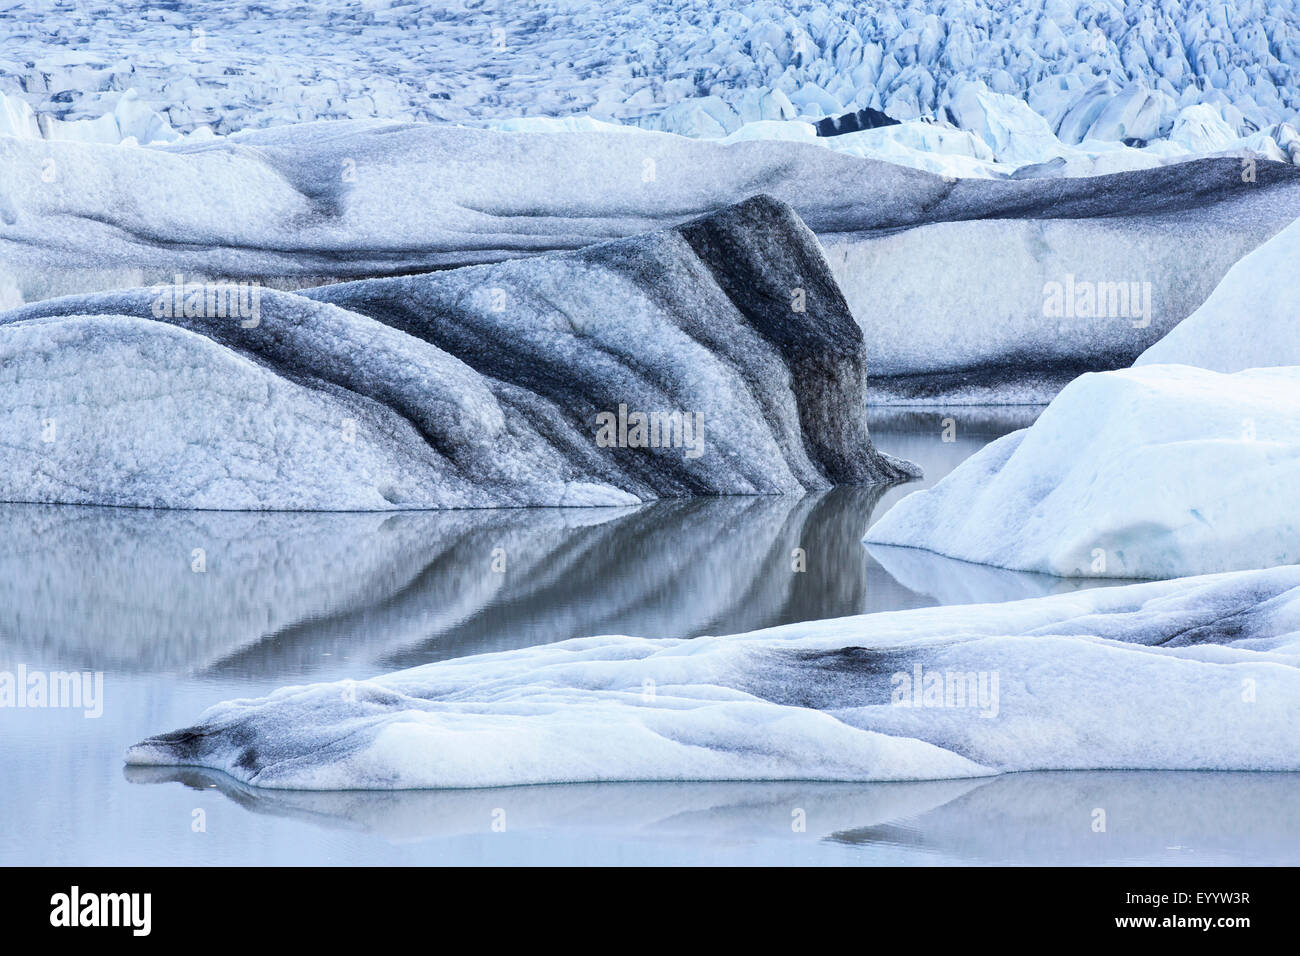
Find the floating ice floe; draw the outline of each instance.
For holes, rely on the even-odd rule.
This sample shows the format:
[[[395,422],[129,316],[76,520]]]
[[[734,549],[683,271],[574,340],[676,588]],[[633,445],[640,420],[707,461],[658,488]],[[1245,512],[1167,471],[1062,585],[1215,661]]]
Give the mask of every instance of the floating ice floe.
[[[1300,743],[1291,731],[1300,676],[1300,568],[1290,567],[1086,591],[1006,604],[923,609],[800,624],[742,635],[683,640],[598,637],[435,663],[373,679],[283,688],[265,699],[228,701],[207,710],[193,726],[145,740],[126,754],[131,765],[193,765],[218,770],[261,788],[322,790],[441,788],[621,780],[914,780],[1042,769],[1300,770]]]
[[[1232,266],[1206,301],[1192,314],[1137,358],[1136,365],[1179,363],[1225,372],[1268,366],[1300,366],[1300,260],[1300,219]]]
[[[1,500],[246,510],[366,510],[548,505],[623,505],[660,497],[798,492],[917,476],[918,468],[875,451],[865,425],[866,344],[826,266],[816,239],[787,205],[762,196],[672,229],[562,255],[317,289],[311,298],[286,292],[196,283],[56,299],[0,314]]]
[[[1081,376],[1064,389],[1031,427],[1002,437],[968,459],[932,488],[906,496],[868,531],[867,542],[921,548],[967,561],[1064,576],[1159,578],[1300,563],[1300,512],[1293,504],[1300,496],[1300,367],[1257,369],[1227,375],[1181,365],[1151,365]]]

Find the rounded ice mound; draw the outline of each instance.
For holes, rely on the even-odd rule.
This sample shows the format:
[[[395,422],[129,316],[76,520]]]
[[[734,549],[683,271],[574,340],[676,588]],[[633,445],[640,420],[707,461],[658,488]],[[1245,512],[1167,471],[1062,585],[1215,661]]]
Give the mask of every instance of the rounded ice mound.
[[[1186,366],[1154,365],[1081,376],[1062,391],[1032,427],[1005,436],[978,452],[932,488],[905,497],[867,533],[866,542],[920,548],[968,561],[1061,576],[1160,578],[1300,563],[1300,387],[1300,368],[1257,369],[1228,375]]]
[[[1135,365],[1180,363],[1228,373],[1251,368],[1300,365],[1300,219],[1237,262],[1200,307],[1136,359]]]

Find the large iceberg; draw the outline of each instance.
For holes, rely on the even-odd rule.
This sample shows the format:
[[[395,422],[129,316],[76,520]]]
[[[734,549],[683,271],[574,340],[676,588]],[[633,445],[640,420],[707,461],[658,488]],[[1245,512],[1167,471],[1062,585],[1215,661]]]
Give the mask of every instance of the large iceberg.
[[[1235,372],[1251,368],[1275,366],[1300,366],[1300,219],[1243,258],[1230,269],[1206,301],[1192,314],[1139,356],[1135,364],[1185,364],[1223,372]]]
[[[865,427],[866,346],[812,235],[788,206],[761,196],[674,229],[555,256],[315,290],[318,301],[291,293],[197,283],[56,299],[0,314],[0,447],[4,448],[0,500],[187,508],[270,510],[366,510],[548,505],[622,505],[660,497],[798,492],[917,476],[918,469],[874,450]]]
[[[872,344],[872,401],[1044,402],[1081,371],[1124,367],[1199,306],[1232,264],[1300,216],[1300,168],[1226,157],[1084,179],[958,180],[783,140],[738,141],[727,145],[650,132],[508,132],[399,124],[319,123],[259,131],[210,143],[138,148],[0,139],[0,308],[68,294],[173,281],[172,277],[263,282],[285,291],[345,279],[398,275],[567,250],[676,224],[764,191],[790,204],[817,235],[846,301]],[[1093,287],[1124,292],[1123,301],[1105,294],[1076,309],[1073,291]],[[1070,291],[1069,306],[1055,307],[1046,289]]]
[[[127,752],[129,765],[201,765],[262,788],[320,790],[443,788],[617,780],[906,780],[977,776],[1036,769],[1300,770],[1300,745],[1292,731],[1300,677],[1300,568],[1288,567],[1100,589],[1011,603],[912,610],[800,624],[746,634],[685,640],[606,636],[444,661],[368,680],[286,687],[266,698],[218,703],[190,727],[145,740]]]
[[[1300,367],[1257,369],[1228,375],[1181,365],[1154,365],[1081,376],[1065,388],[1031,427],[1002,437],[971,457],[932,488],[909,495],[887,512],[866,534],[868,543],[922,548],[967,561],[1064,576],[1159,578],[1300,563],[1300,438]]]

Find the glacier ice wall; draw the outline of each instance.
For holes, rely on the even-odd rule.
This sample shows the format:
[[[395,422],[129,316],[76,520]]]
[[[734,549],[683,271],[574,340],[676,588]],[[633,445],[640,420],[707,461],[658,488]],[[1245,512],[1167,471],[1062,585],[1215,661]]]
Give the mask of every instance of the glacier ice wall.
[[[866,5],[844,1],[738,3],[701,0],[602,5],[585,0],[416,6],[388,2],[346,2],[309,10],[277,2],[183,0],[149,11],[96,10],[94,18],[51,0],[38,0],[0,11],[0,30],[12,34],[0,55],[0,93],[21,98],[53,121],[88,120],[109,112],[127,89],[179,131],[208,127],[219,133],[288,122],[372,117],[469,123],[519,116],[587,115],[695,135],[726,135],[745,121],[827,117],[872,106],[900,119],[960,112],[963,86],[973,80],[1023,100],[1065,141],[1147,139],[1168,133],[1188,107],[1206,105],[1223,124],[1242,134],[1296,118],[1300,105],[1300,20],[1293,0],[1127,0],[1031,3],[996,0],[908,0]]]

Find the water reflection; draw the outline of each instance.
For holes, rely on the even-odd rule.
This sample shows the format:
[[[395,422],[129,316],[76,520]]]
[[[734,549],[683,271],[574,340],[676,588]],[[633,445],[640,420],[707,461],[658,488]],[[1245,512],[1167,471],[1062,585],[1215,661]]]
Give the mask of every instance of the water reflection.
[[[126,779],[138,784],[179,782],[195,790],[215,790],[251,812],[365,833],[389,843],[409,843],[490,832],[495,811],[506,810],[511,832],[544,831],[565,842],[606,833],[724,845],[742,841],[778,843],[806,841],[840,844],[895,862],[945,861],[978,864],[1294,864],[1300,856],[1300,774],[1113,771],[1019,773],[979,779],[866,784],[762,783],[702,783],[584,784],[444,791],[330,792],[275,791],[248,787],[223,774],[189,768],[127,768]],[[1106,831],[1094,830],[1095,808],[1106,808]],[[803,810],[804,832],[791,827],[793,810]]]
[[[866,544],[868,553],[892,579],[907,590],[928,596],[941,605],[1005,602],[1100,587],[1119,586],[1137,581],[1115,578],[1063,578],[1041,573],[1013,571],[965,561],[919,549],[888,545]]]
[[[441,659],[602,633],[676,637],[738,632],[803,621],[948,603],[1036,596],[1081,584],[973,566],[903,549],[865,550],[860,540],[876,514],[913,489],[931,484],[989,439],[1033,417],[1034,409],[884,410],[899,432],[875,423],[879,444],[923,463],[926,480],[903,486],[842,487],[819,495],[675,500],[622,509],[531,509],[393,513],[272,513],[194,512],[14,504],[0,505],[0,666],[12,664],[193,677],[205,680],[323,680],[345,675],[366,676]],[[956,441],[942,437],[949,422],[956,422]]]
[[[819,496],[701,499],[661,502],[634,509],[536,509],[378,514],[266,514],[0,505],[0,657],[146,673],[179,672],[220,677],[317,674],[334,657],[382,671],[447,657],[612,631],[659,637],[742,629],[861,610],[870,604],[861,535],[882,488],[844,488]],[[795,572],[795,548],[804,548],[806,572]]]
[[[809,620],[946,603],[1033,596],[1072,585],[1057,579],[949,565],[926,553],[875,558],[860,542],[870,522],[905,494],[935,482],[993,437],[1029,423],[1040,409],[880,410],[871,425],[880,448],[921,463],[924,481],[890,488],[841,488],[817,496],[673,500],[630,509],[556,509],[366,514],[268,514],[160,511],[0,504],[0,668],[103,669],[108,705],[100,721],[61,711],[8,711],[0,721],[0,776],[8,782],[0,815],[0,861],[40,863],[385,863],[487,857],[486,845],[431,843],[405,857],[393,844],[439,833],[480,833],[482,802],[509,801],[512,832],[532,818],[542,850],[489,841],[523,863],[599,859],[583,827],[607,826],[611,846],[646,833],[685,833],[672,854],[693,853],[697,835],[784,834],[753,860],[790,861],[791,839],[801,839],[820,858],[842,854],[903,863],[938,852],[994,859],[1000,834],[1011,860],[1025,854],[1019,844],[1048,825],[1028,817],[1022,783],[982,780],[899,785],[709,784],[538,787],[434,794],[295,794],[248,790],[225,778],[132,776],[129,780],[179,780],[212,793],[201,800],[221,837],[196,840],[189,829],[196,793],[183,787],[134,787],[121,773],[124,748],[154,732],[183,725],[216,701],[264,694],[288,683],[373,675],[444,658],[602,633],[673,637],[731,633]],[[1259,807],[1259,820],[1280,798],[1250,775],[1233,775],[1240,793],[1222,805]],[[792,805],[808,810],[808,832],[797,836],[789,829]],[[304,840],[304,820],[327,827],[328,842]],[[988,838],[961,834],[962,826],[990,828]],[[1006,793],[988,809],[969,800]],[[550,840],[549,825],[579,836]],[[917,819],[925,824],[924,839],[908,836]]]
[[[897,556],[867,551],[860,541],[885,488],[841,488],[812,496],[703,499],[660,502],[633,509],[545,509],[377,514],[264,514],[0,505],[0,663],[23,661],[55,666],[222,678],[323,678],[340,671],[376,673],[446,658],[603,633],[656,637],[738,632],[795,622],[942,603],[1034,596],[1066,587],[1058,579],[966,566],[918,551]]]

